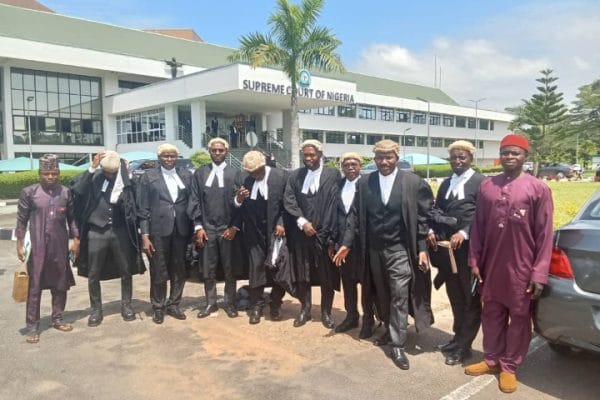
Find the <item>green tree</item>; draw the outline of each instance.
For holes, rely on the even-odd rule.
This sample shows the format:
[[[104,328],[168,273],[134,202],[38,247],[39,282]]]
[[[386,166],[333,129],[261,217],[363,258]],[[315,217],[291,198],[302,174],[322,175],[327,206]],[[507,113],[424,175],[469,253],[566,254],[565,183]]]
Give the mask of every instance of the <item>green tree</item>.
[[[534,163],[535,173],[539,162],[550,161],[550,157],[562,147],[564,141],[568,135],[568,109],[563,103],[563,94],[557,91],[555,83],[559,78],[552,76],[553,69],[546,69],[539,72],[543,75],[535,81],[541,84],[536,88],[538,92],[532,95],[531,99],[523,101],[522,105],[506,110],[516,114],[517,118],[510,123],[509,128],[525,133],[529,138],[531,150],[530,156]]]
[[[209,153],[205,151],[200,151],[193,153],[190,157],[192,164],[195,168],[198,168],[204,165],[209,164],[212,162],[211,158]]]
[[[267,66],[280,67],[286,74],[291,82],[291,147],[292,165],[295,169],[300,163],[299,153],[300,141],[298,113],[298,86],[299,74],[302,69],[315,69],[326,72],[344,72],[344,67],[336,50],[341,43],[328,28],[318,27],[316,23],[324,4],[324,0],[302,0],[300,5],[292,4],[287,0],[277,0],[277,7],[268,20],[270,31],[267,35],[257,32],[251,33],[240,38],[240,48],[228,57],[230,62],[244,61],[254,68]]]
[[[600,153],[600,79],[586,85],[580,87],[577,96],[577,100],[573,101],[574,107],[571,111],[572,115],[572,126],[577,144],[579,145],[577,149],[577,157],[580,157],[587,161],[591,160],[591,157]]]

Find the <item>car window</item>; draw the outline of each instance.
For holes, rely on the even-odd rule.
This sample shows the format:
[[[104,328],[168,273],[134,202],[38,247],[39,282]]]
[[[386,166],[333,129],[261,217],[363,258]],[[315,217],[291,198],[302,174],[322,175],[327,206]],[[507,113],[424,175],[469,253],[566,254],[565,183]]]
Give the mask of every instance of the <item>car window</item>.
[[[593,201],[589,203],[585,210],[579,219],[582,220],[600,220],[600,198],[598,198]]]

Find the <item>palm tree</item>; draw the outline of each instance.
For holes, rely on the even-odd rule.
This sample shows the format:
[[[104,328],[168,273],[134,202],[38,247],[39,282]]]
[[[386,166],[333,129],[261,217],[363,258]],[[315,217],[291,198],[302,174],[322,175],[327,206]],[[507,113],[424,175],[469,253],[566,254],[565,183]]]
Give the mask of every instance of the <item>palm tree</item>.
[[[303,0],[300,5],[292,4],[287,0],[277,0],[277,9],[271,15],[267,21],[271,31],[266,35],[256,32],[240,37],[240,48],[228,57],[230,62],[245,61],[253,68],[266,66],[279,67],[284,71],[291,82],[291,146],[292,166],[296,168],[300,165],[299,152],[300,141],[298,113],[298,96],[297,83],[299,79],[299,74],[302,69],[315,69],[326,72],[344,72],[344,67],[336,50],[341,43],[328,28],[315,26],[325,0]]]

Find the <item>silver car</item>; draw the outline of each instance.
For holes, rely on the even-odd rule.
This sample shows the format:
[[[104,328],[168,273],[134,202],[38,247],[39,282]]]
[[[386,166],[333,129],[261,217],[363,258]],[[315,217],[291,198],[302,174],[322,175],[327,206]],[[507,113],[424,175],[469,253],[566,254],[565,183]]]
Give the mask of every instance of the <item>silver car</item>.
[[[600,190],[597,190],[572,221],[558,229],[554,235],[554,246],[548,284],[538,302],[534,323],[536,331],[547,340],[552,349],[563,354],[580,350],[584,350],[600,354]]]

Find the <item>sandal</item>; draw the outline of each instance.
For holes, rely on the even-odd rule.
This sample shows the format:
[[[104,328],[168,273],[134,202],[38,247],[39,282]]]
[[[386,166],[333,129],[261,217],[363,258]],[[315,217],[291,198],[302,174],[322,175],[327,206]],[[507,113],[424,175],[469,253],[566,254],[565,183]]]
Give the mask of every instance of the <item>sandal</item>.
[[[26,337],[26,342],[31,344],[35,344],[39,342],[40,337],[39,334],[34,334]]]
[[[52,326],[53,328],[58,330],[62,332],[69,332],[73,330],[73,328],[71,324],[64,323],[60,322],[61,323],[54,323]]]

